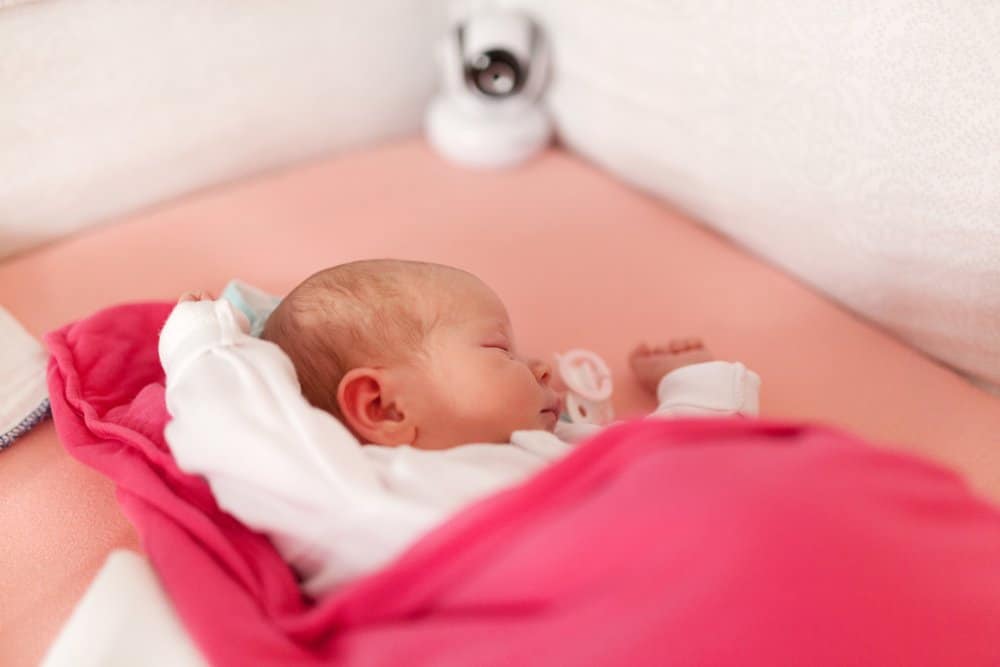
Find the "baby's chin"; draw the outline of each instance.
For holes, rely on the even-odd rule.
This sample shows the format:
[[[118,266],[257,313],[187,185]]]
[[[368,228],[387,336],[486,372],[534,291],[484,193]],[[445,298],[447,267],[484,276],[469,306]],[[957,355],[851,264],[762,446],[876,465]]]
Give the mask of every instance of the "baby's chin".
[[[559,420],[559,415],[553,411],[545,410],[533,415],[521,422],[511,431],[510,436],[519,431],[545,431],[553,433]]]

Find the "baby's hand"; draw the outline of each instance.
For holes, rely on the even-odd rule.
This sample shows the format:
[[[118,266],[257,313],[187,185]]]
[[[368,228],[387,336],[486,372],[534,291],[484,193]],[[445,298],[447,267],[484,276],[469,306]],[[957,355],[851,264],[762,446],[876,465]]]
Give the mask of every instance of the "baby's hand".
[[[214,297],[207,291],[196,290],[183,293],[177,302],[180,303],[191,301],[201,301],[205,300],[214,301]]]
[[[675,339],[666,344],[651,347],[643,343],[636,347],[629,356],[629,363],[636,378],[647,391],[655,394],[660,381],[664,375],[681,367],[713,360],[713,356],[698,337],[697,338]]]

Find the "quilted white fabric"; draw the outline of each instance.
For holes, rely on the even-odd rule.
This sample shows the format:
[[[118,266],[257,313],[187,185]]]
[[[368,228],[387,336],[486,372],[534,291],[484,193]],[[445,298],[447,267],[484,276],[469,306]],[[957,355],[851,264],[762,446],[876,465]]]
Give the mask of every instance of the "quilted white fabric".
[[[40,343],[32,337],[6,309],[0,306],[0,452],[13,444],[15,440],[26,433],[49,414],[49,405],[46,378],[47,354]]]
[[[417,131],[437,76],[431,48],[446,24],[445,0],[239,0],[144,0],[136,3],[113,0],[45,0],[11,5],[9,1],[0,6],[0,257],[62,235],[75,229],[191,190],[305,158]]]
[[[995,0],[891,0],[830,2],[826,0],[526,0],[505,4],[527,6],[545,23],[553,42],[555,75],[549,97],[563,141],[632,183],[670,201],[933,356],[987,382],[1000,383],[1000,3]]]

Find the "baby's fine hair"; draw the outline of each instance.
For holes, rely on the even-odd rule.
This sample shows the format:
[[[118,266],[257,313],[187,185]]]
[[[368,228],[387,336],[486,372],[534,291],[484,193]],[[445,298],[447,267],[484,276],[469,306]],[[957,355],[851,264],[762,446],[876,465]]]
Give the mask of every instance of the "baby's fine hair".
[[[433,323],[422,317],[418,302],[423,286],[449,272],[459,271],[443,265],[401,260],[382,259],[358,261],[327,268],[310,276],[291,291],[270,315],[263,330],[262,338],[278,345],[292,361],[304,395],[311,404],[340,418],[342,414],[337,399],[337,391],[341,380],[352,368],[393,362],[419,352],[425,337]]]

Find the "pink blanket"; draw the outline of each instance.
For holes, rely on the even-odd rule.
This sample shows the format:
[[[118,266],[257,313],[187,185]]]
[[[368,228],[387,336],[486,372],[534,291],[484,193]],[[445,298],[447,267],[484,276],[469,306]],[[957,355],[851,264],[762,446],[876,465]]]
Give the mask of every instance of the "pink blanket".
[[[185,625],[208,658],[215,664],[472,665],[1000,665],[1000,513],[972,496],[953,474],[912,458],[869,447],[848,435],[820,427],[737,420],[631,422],[608,430],[529,481],[469,508],[428,535],[390,566],[315,604],[301,597],[291,573],[268,542],[218,509],[204,481],[179,472],[162,437],[166,414],[155,338],[172,306],[158,303],[114,307],[46,336],[51,355],[49,383],[55,423],[69,453],[115,480],[120,501]]]

